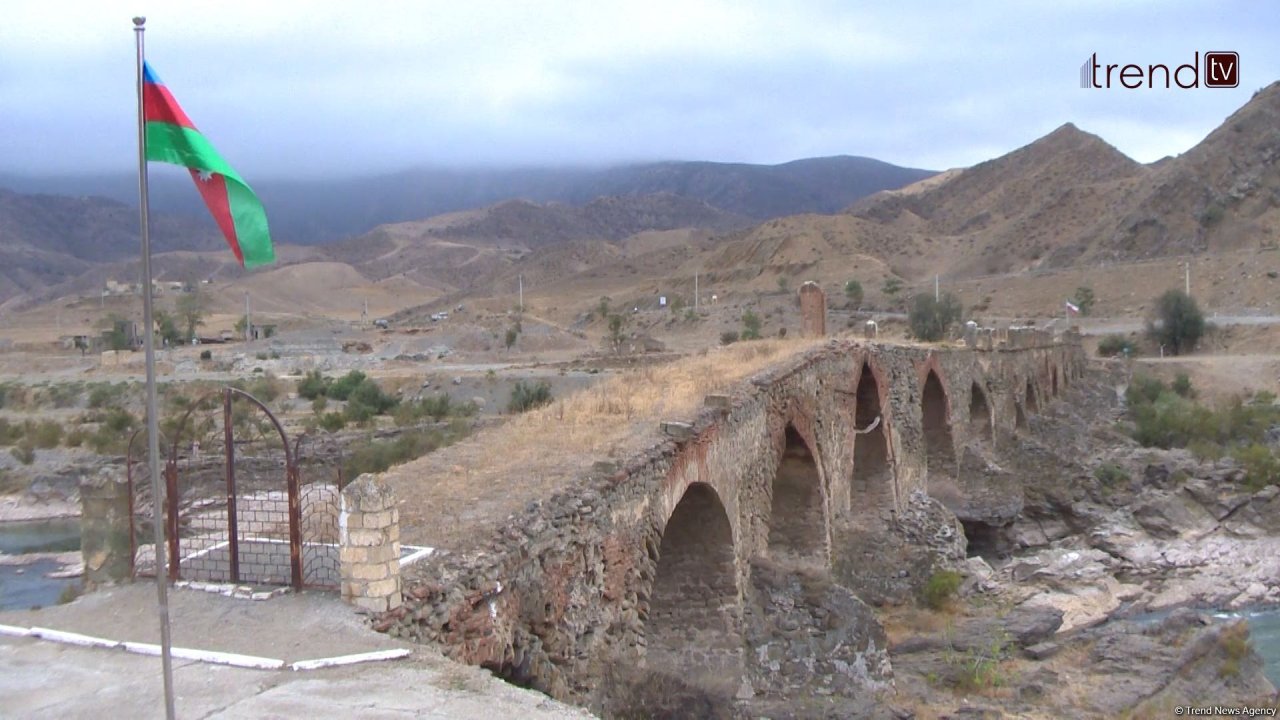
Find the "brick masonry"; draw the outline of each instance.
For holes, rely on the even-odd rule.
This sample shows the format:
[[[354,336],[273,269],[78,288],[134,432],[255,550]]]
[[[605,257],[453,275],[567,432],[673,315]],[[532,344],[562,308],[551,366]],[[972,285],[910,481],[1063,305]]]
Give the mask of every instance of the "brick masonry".
[[[881,630],[862,601],[908,589],[926,579],[931,562],[963,553],[963,536],[950,504],[973,518],[1004,517],[1022,498],[1016,483],[989,493],[986,475],[965,476],[964,448],[975,439],[997,447],[1015,431],[1015,409],[1027,407],[1026,387],[1044,399],[1082,374],[1085,360],[1077,335],[1055,338],[1035,329],[976,335],[991,338],[991,350],[836,341],[768,369],[703,408],[679,437],[668,437],[645,452],[580,478],[573,486],[509,518],[476,553],[439,556],[415,565],[406,583],[406,607],[387,617],[385,627],[398,636],[439,645],[448,655],[561,698],[597,706],[611,668],[643,669],[749,693],[769,693],[797,682],[764,628],[798,621],[792,597],[812,596],[851,619],[828,638],[842,648],[838,663],[824,659],[821,643],[785,645],[814,659],[814,685],[849,693],[882,689],[893,677]],[[812,567],[827,568],[839,586],[824,594],[807,591]],[[925,416],[948,430],[945,448],[925,441]],[[929,477],[929,452],[947,455],[944,477]],[[943,482],[950,497],[940,502],[928,493]],[[786,564],[798,560],[811,565],[801,574]]]

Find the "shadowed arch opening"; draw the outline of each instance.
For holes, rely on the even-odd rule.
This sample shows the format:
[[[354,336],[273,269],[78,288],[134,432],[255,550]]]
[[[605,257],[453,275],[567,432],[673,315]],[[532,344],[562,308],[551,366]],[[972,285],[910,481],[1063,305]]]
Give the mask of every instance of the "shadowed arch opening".
[[[1055,366],[1051,366],[1050,375],[1051,373],[1051,392],[1052,396],[1057,397],[1059,394],[1058,368]]]
[[[771,518],[768,539],[768,550],[770,558],[792,562],[825,562],[825,517],[820,475],[813,455],[804,440],[794,426],[787,425],[785,445],[772,486]]]
[[[851,506],[856,509],[873,510],[891,499],[892,473],[881,408],[879,387],[869,363],[864,363],[856,391],[855,425],[859,432],[854,441],[854,464],[851,485]]]
[[[951,427],[947,407],[947,397],[940,380],[936,373],[931,369],[926,378],[922,396],[922,427],[925,445],[929,478],[955,477],[955,453]]]
[[[715,491],[707,484],[695,483],[688,488],[668,520],[661,539],[645,628],[647,666],[650,670],[678,676],[688,682],[705,687],[736,689],[742,675],[742,643],[738,622],[739,615],[732,532],[726,511]]]
[[[990,441],[993,436],[993,427],[991,411],[986,395],[978,383],[974,382],[971,387],[971,396],[969,410],[969,421],[970,437]]]
[[[1025,404],[1027,412],[1036,413],[1040,412],[1035,388],[1032,380],[1028,378],[1026,386],[1025,399]]]

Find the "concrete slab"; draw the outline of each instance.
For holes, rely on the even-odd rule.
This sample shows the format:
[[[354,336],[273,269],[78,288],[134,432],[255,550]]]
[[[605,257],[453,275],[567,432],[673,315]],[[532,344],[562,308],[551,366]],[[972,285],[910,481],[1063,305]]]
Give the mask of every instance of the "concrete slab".
[[[170,613],[174,646],[283,659],[288,663],[362,653],[411,649],[409,658],[304,671],[239,668],[174,658],[174,681],[178,716],[185,718],[267,718],[298,717],[420,718],[460,720],[516,717],[537,720],[566,720],[592,717],[584,711],[557,703],[538,693],[507,685],[483,670],[450,662],[433,650],[373,632],[355,610],[328,593],[289,594],[258,602],[183,588],[170,591]],[[21,628],[34,626],[110,639],[122,644],[113,648],[84,647],[0,633],[0,717],[50,717],[97,720],[107,717],[151,718],[164,716],[160,659],[124,651],[123,643],[156,643],[159,635],[155,587],[148,583],[107,589],[52,608],[0,613],[0,625]]]

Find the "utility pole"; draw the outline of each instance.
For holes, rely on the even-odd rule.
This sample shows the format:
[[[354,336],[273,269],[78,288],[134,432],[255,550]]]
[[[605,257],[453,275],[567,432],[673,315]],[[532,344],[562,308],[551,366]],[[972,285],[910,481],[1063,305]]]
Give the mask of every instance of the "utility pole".
[[[1184,266],[1185,268],[1184,285],[1185,283],[1185,294],[1190,295],[1190,261],[1186,261]]]
[[[362,325],[367,323],[368,311],[368,302],[367,297],[363,300],[363,305],[362,316],[361,321]]]
[[[699,276],[698,273],[695,273],[695,292],[694,296],[695,304],[694,306],[695,312],[698,310],[699,304],[699,288],[698,284],[699,280]]]
[[[252,328],[250,302],[249,294],[246,289],[244,294],[245,302],[245,341],[248,342],[252,340]]]
[[[935,273],[935,302],[938,302],[940,299],[940,294],[939,275]]]
[[[522,313],[524,308],[523,303],[523,287],[522,274],[518,275],[519,289],[519,309]]]

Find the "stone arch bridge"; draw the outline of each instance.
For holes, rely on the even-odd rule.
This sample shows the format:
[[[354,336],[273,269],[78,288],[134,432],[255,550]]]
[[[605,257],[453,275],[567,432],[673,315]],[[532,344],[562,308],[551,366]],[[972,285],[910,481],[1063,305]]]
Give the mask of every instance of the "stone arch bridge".
[[[918,588],[938,555],[964,548],[957,516],[971,535],[1013,519],[1021,508],[1021,487],[1013,476],[988,473],[971,455],[997,454],[1033,417],[1082,376],[1085,362],[1078,335],[1013,328],[1004,332],[981,331],[960,348],[833,341],[745,381],[730,395],[711,396],[691,425],[673,424],[664,443],[622,465],[601,464],[573,488],[519,515],[480,552],[439,559],[406,587],[406,605],[393,613],[392,633],[442,646],[447,654],[561,698],[595,703],[617,668],[642,669],[726,693],[781,693],[816,684],[846,695],[884,687],[892,678],[882,632],[862,600]]]

